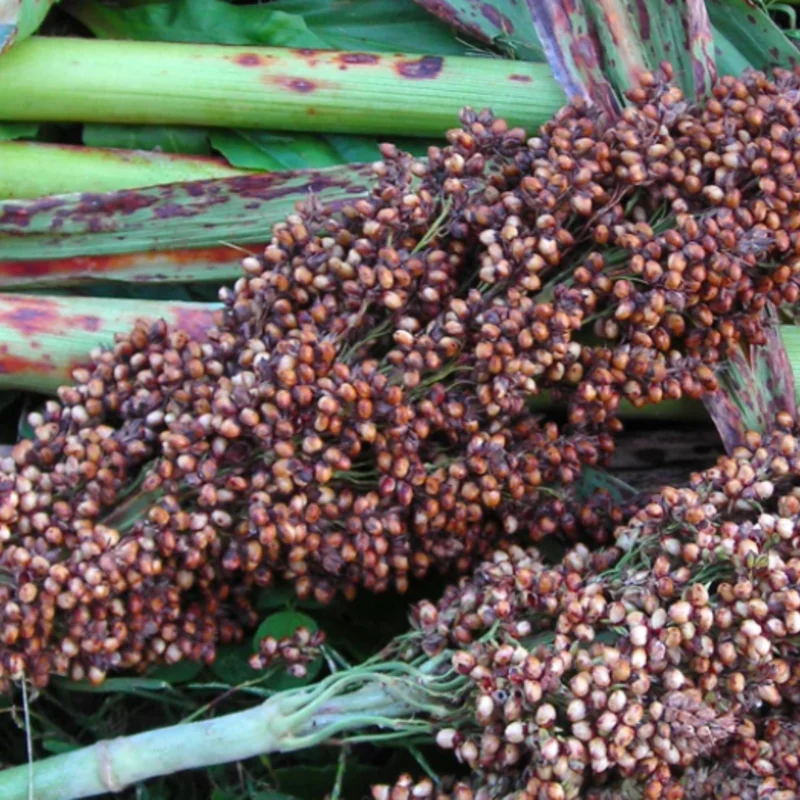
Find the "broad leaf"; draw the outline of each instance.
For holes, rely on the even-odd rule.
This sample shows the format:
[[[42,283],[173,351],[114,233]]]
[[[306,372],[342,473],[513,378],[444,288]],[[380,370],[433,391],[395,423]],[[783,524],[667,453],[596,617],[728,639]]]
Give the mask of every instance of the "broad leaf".
[[[498,49],[506,55],[524,60],[545,61],[545,52],[536,29],[530,2],[519,2],[515,0],[493,0],[489,2],[482,0],[415,0],[419,5],[425,8],[440,19],[458,30]]]
[[[253,637],[253,649],[257,652],[260,642],[267,637],[272,637],[277,640],[291,636],[301,627],[306,629],[313,633],[319,629],[315,620],[309,616],[300,612],[292,610],[275,612],[264,619],[257,629]],[[286,673],[284,669],[285,665],[279,662],[276,666],[276,674],[272,676],[263,683],[263,687],[279,691],[299,687],[312,682],[322,668],[323,660],[321,656],[306,665],[307,673],[303,678],[294,677]]]
[[[320,168],[350,163],[370,163],[380,158],[377,138],[367,136],[295,134],[239,129],[228,129],[211,132],[211,143],[215,150],[219,151],[231,165],[244,169],[255,169],[269,171]],[[394,138],[394,142],[400,147],[417,155],[423,155],[428,145],[417,140],[402,140]]]
[[[432,18],[410,0],[282,0],[265,4],[236,5],[220,0],[157,0],[145,3],[104,4],[98,0],[67,0],[64,7],[99,37],[159,41],[262,45],[284,47],[375,50],[390,52],[401,51],[456,55],[470,53],[470,45],[457,39],[445,25]]]
[[[320,168],[345,163],[351,160],[340,153],[329,142],[330,137],[311,134],[293,134],[241,129],[226,129],[211,133],[211,142],[215,150],[219,151],[231,165],[247,169],[257,169],[270,171]],[[354,161],[373,162],[378,156],[376,141],[367,137],[343,137],[351,140],[352,148],[358,154]]]
[[[0,123],[0,141],[7,141],[21,139],[31,139],[37,136],[40,126],[36,123],[20,122],[16,123],[12,122],[5,123]]]
[[[147,673],[149,678],[165,682],[173,686],[191,681],[195,679],[203,669],[203,664],[199,662],[184,660],[176,664],[159,666]]]
[[[291,610],[285,610],[269,615],[258,627],[253,637],[253,645],[256,650],[263,638],[270,637],[277,639],[293,635],[300,628],[305,628],[314,634],[318,629],[318,625],[313,618],[303,613]]]
[[[252,681],[258,680],[264,673],[254,670],[249,665],[248,661],[253,652],[250,644],[225,645],[219,649],[216,658],[210,667],[212,672],[229,686],[234,687]]]
[[[159,150],[168,153],[195,155],[210,155],[212,151],[209,142],[209,135],[207,129],[175,126],[139,126],[90,124],[83,127],[83,143],[91,147],[114,148],[123,148],[131,150]]]

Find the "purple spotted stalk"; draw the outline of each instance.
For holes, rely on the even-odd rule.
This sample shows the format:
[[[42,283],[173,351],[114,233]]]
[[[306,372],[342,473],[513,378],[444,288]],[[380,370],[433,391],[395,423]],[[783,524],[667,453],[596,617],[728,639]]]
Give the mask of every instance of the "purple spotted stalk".
[[[565,95],[546,64],[501,59],[410,54],[385,54],[320,50],[97,40],[35,36],[6,53],[0,64],[0,120],[13,121],[193,125],[384,135],[439,136],[456,123],[460,109],[467,105],[477,108],[492,107],[497,116],[533,131],[565,103]]]

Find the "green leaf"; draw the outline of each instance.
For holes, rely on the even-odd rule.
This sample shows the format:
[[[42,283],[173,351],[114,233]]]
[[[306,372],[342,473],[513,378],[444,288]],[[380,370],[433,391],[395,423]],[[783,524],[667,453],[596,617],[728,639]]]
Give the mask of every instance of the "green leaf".
[[[173,685],[185,683],[195,679],[202,670],[204,666],[200,663],[186,660],[173,665],[166,665],[158,667],[148,673],[149,678]]]
[[[312,134],[287,134],[253,130],[237,129],[229,129],[211,133],[211,145],[219,152],[234,166],[241,168],[274,171],[290,169],[317,168],[346,163],[346,159],[339,158],[334,149],[327,144],[326,137]]]
[[[285,611],[277,612],[267,617],[258,627],[253,637],[253,643],[254,649],[258,649],[260,642],[267,637],[278,639],[291,636],[300,628],[305,628],[314,633],[319,629],[315,620],[309,616],[297,611],[287,610]]]
[[[144,126],[88,124],[83,126],[82,140],[85,145],[93,147],[120,148],[135,150],[160,150],[167,153],[176,153],[192,155],[211,155],[207,129],[175,126]]]
[[[264,674],[250,667],[248,661],[253,652],[252,646],[246,644],[229,645],[219,648],[217,657],[210,667],[213,673],[231,687],[259,679]]]
[[[266,790],[254,793],[250,795],[252,800],[298,800],[297,796],[288,794],[274,790]]]
[[[0,55],[13,44],[23,40],[34,33],[44,20],[50,9],[58,0],[0,0]]]
[[[579,501],[586,501],[602,490],[607,491],[617,504],[622,504],[630,500],[636,493],[636,489],[605,470],[587,466],[581,469],[581,474],[575,487],[576,496]]]
[[[438,55],[464,55],[474,52],[475,46],[465,39],[456,37],[448,25],[442,23],[410,0],[279,0],[269,5],[271,9],[302,17],[311,33],[331,49],[359,49],[389,52],[431,53]],[[530,60],[543,60],[539,49],[539,56]]]
[[[53,738],[44,738],[41,743],[43,749],[50,753],[57,755],[79,749],[80,745]]]
[[[717,57],[721,73],[740,74],[731,70],[744,60],[754,69],[767,70],[774,66],[794,67],[799,59],[797,49],[764,10],[754,0],[705,0],[709,15],[715,31],[715,44],[719,51]]]
[[[271,171],[329,167],[349,163],[370,163],[380,158],[379,141],[370,136],[294,134],[238,129],[228,129],[211,132],[211,144],[233,166],[243,169]],[[393,139],[398,146],[416,155],[423,156],[428,144],[419,140]]]
[[[95,686],[86,681],[77,681],[59,680],[58,685],[70,691],[103,694],[112,694],[117,693],[137,695],[141,692],[157,692],[171,689],[170,684],[163,680],[152,678],[109,678],[99,685]]]
[[[544,61],[545,52],[536,29],[530,3],[516,0],[442,0],[415,0],[421,5],[444,22],[481,41],[496,47],[509,56],[531,61]]]
[[[36,137],[39,131],[39,125],[36,123],[18,122],[20,123],[7,122],[5,123],[0,123],[0,141],[6,141],[20,139],[32,139]]]
[[[257,596],[255,604],[255,608],[260,611],[264,611],[288,607],[292,601],[296,597],[296,593],[291,586],[283,585],[260,590]]]
[[[64,8],[100,38],[119,38],[139,40],[254,45],[285,47],[347,49],[370,49],[389,52],[401,51],[434,53],[438,55],[464,54],[470,52],[470,45],[457,39],[446,26],[429,15],[410,0],[280,0],[266,4],[236,5],[218,0],[165,0],[142,3],[127,3],[112,6],[96,0],[68,0]]]

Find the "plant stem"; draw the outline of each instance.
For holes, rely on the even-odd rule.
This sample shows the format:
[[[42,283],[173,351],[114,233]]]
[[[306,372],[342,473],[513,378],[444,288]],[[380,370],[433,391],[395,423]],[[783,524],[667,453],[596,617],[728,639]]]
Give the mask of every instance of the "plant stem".
[[[795,379],[795,391],[797,396],[800,397],[800,327],[796,325],[780,325],[780,333],[787,356],[791,364]]]
[[[201,339],[212,324],[216,305],[197,303],[130,300],[68,296],[46,296],[15,294],[0,294],[0,388],[14,388],[52,394],[59,386],[72,383],[71,374],[74,369],[87,363],[92,350],[101,345],[112,346],[115,334],[130,331],[139,319],[154,321],[161,319]]]
[[[10,2],[0,2],[0,54],[4,54],[9,47],[27,38],[37,30],[51,8],[59,0],[14,0]]]
[[[53,121],[224,126],[349,133],[436,136],[458,124],[458,113],[463,106],[488,107],[511,124],[534,129],[565,103],[565,97],[547,64],[488,58],[355,53],[342,52],[45,37],[33,37],[5,54],[0,66],[0,118],[9,121]]]
[[[405,692],[426,698],[431,683],[431,697],[436,698],[436,676],[405,677],[379,665],[372,669],[361,667],[350,670],[347,675],[334,674],[313,686],[279,693],[254,708],[203,721],[180,724],[110,740],[35,762],[33,766],[33,794],[36,800],[75,800],[121,790],[141,781],[186,770],[234,762],[269,753],[288,752],[328,741],[334,733],[362,730],[383,724],[395,731],[417,730],[428,724],[414,719],[416,703],[407,703],[397,696]],[[29,787],[29,765],[0,770],[0,796],[5,800],[27,800]]]
[[[75,192],[102,192],[180,182],[237,176],[250,173],[230,167],[223,159],[131,150],[86,147],[28,142],[1,142],[0,147],[0,163],[4,164],[0,177],[0,199],[14,199],[33,198]]]
[[[72,370],[87,363],[92,349],[98,346],[111,346],[117,333],[130,331],[137,319],[164,320],[200,338],[213,323],[217,304],[132,300],[14,294],[0,294],[0,389],[25,389],[47,394],[70,382]],[[682,420],[706,420],[708,416],[701,403],[680,399],[636,409],[628,403],[621,404],[620,415],[623,419]],[[800,328],[790,325],[781,326],[781,333],[793,369],[795,382],[800,395]],[[530,408],[545,411],[555,403],[545,391],[531,401]],[[239,275],[240,263],[231,259],[232,275]]]

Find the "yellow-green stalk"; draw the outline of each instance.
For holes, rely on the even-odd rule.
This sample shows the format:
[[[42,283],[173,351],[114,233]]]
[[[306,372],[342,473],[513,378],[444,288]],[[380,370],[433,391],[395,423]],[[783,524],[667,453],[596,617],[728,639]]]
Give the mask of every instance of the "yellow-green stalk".
[[[0,143],[0,199],[28,199],[75,192],[105,192],[187,181],[232,177],[250,173],[232,167],[223,159],[134,150],[82,147],[69,145],[11,141]]]
[[[24,389],[44,393],[54,393],[59,386],[72,383],[72,371],[90,361],[90,352],[97,347],[113,345],[115,334],[129,332],[138,320],[163,321],[201,339],[212,325],[217,306],[211,304],[95,298],[14,294],[0,294],[0,388]]]
[[[478,108],[491,107],[497,116],[533,131],[565,103],[565,96],[546,64],[489,58],[402,54],[386,54],[297,49],[96,40],[52,37],[33,37],[9,51],[0,62],[0,119],[11,121],[51,121],[223,126],[387,135],[438,136],[456,123],[460,109],[467,105]]]
[[[155,321],[161,319],[201,339],[214,323],[219,304],[146,300],[136,300],[15,294],[0,294],[0,389],[24,389],[52,395],[60,385],[72,383],[71,374],[76,367],[88,365],[93,347],[113,345],[115,334],[130,331],[138,319]],[[708,419],[701,403],[685,400],[665,402],[636,409],[626,402],[620,406],[620,415],[626,418],[669,420]],[[781,325],[781,335],[791,363],[798,394],[800,394],[800,327]],[[554,401],[546,393],[534,399],[536,408],[552,407]]]

